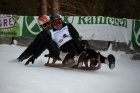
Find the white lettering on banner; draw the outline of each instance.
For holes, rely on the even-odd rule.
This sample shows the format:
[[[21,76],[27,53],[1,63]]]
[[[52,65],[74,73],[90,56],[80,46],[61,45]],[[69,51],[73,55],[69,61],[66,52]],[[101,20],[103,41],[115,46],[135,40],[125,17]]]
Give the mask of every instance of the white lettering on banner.
[[[139,46],[140,46],[140,41],[139,43],[138,39],[140,35],[140,29],[136,35],[135,31],[134,34],[136,37],[136,41]]]
[[[136,29],[136,23],[135,21],[133,29],[134,35],[135,36],[137,45],[140,46],[140,38],[139,40],[140,36],[140,26],[139,24],[137,28],[137,32]],[[137,22],[138,20],[137,24],[139,23],[140,24],[140,22],[138,19]]]
[[[15,22],[12,15],[6,15],[0,14],[0,29],[6,29],[11,28],[15,26]]]

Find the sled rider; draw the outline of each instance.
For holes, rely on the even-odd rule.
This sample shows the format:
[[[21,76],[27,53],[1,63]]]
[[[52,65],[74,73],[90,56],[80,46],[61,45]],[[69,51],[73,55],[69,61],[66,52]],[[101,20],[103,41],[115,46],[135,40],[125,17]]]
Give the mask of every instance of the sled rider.
[[[82,62],[85,59],[85,61],[84,62],[86,67],[93,67],[97,65],[98,62],[98,66],[100,63],[101,60],[101,63],[106,63],[109,67],[110,69],[114,69],[115,65],[115,58],[112,54],[108,55],[108,57],[107,58],[100,54],[99,52],[99,54],[94,50],[89,48],[85,49],[87,50],[85,51],[84,46],[85,45],[89,46],[87,41],[86,41],[83,43],[82,41],[84,41],[80,39],[78,31],[72,26],[72,24],[68,23],[70,24],[63,23],[61,15],[57,14],[54,14],[50,16],[50,22],[52,26],[52,29],[50,30],[51,34],[52,40],[56,42],[58,47],[59,48],[64,52],[69,52],[73,61],[75,61],[74,59],[75,55],[82,53],[84,50],[86,53],[88,56],[86,56],[86,60],[84,54],[83,54],[82,58],[83,56]],[[87,65],[87,63],[90,58],[90,66]],[[54,66],[56,65],[49,64],[45,64],[48,65]],[[101,67],[99,65],[99,68],[98,69]],[[85,43],[86,42],[86,45]]]
[[[57,47],[54,47],[57,45],[52,41],[49,40],[51,39],[47,39],[51,36],[48,34],[48,32],[51,28],[51,26],[49,22],[50,20],[49,16],[45,15],[42,15],[38,17],[38,23],[43,30],[39,32],[33,41],[24,51],[17,59],[20,63],[21,62],[26,59],[29,58],[27,62],[26,61],[25,65],[28,65],[31,61],[33,65],[33,62],[34,64],[35,58],[36,60],[47,47],[53,57],[56,58],[60,57],[59,56],[59,51]]]

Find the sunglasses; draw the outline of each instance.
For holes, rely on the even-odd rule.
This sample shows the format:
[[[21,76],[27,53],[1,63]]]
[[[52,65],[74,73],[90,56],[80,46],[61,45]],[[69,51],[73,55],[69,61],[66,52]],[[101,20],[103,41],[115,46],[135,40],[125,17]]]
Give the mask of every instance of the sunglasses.
[[[51,24],[48,22],[41,25],[44,29],[45,28]]]
[[[62,23],[62,19],[58,19],[56,20],[51,22],[52,26],[53,25],[61,24]]]

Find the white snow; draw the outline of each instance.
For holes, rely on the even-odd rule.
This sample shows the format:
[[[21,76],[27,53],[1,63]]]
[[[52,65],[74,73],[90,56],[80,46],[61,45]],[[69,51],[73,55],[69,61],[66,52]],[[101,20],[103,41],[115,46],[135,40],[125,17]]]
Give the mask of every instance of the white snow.
[[[136,60],[131,60],[132,55],[131,54],[127,54],[121,51],[113,51],[111,48],[107,51],[101,51],[101,55],[102,53],[105,57],[106,56],[110,53],[116,56],[116,65],[115,69],[111,70],[110,70],[106,64],[102,64],[102,66],[100,70],[94,71],[88,71],[76,69],[66,68],[45,67],[44,64],[47,60],[48,59],[43,56],[49,52],[47,50],[36,60],[34,64],[30,64],[26,66],[24,65],[27,60],[26,60],[22,62],[14,62],[10,61],[18,57],[26,48],[27,47],[16,46],[18,45],[13,45],[1,44],[0,47],[0,93],[139,93],[140,91],[140,73],[139,75],[140,69],[140,60],[134,61]]]

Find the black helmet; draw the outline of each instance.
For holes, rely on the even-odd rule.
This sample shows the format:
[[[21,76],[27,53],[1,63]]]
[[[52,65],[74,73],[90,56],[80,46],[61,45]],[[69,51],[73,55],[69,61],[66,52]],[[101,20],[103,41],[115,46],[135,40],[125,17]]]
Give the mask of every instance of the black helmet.
[[[62,16],[59,14],[54,14],[50,16],[50,22],[52,22],[59,19],[62,19]]]

